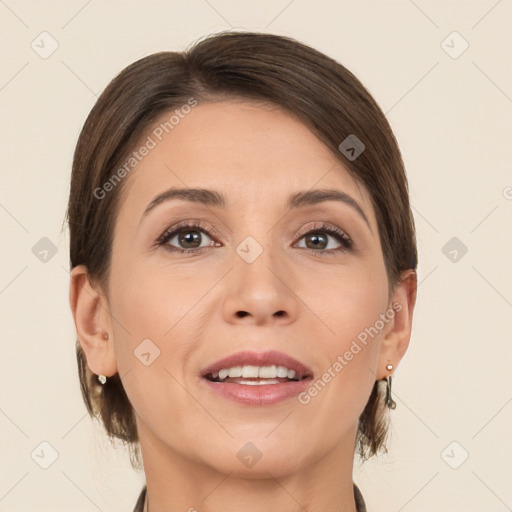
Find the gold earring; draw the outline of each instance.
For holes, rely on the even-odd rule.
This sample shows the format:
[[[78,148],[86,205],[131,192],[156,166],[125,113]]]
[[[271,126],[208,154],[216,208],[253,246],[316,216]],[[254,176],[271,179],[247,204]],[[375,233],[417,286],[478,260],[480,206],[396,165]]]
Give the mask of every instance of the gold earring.
[[[98,379],[101,384],[104,385],[107,379],[106,376],[102,375],[98,375]],[[106,340],[110,339],[109,338],[109,336],[108,332],[105,332],[103,335],[103,339]]]
[[[392,388],[392,373],[385,378],[387,384],[386,393],[386,397],[385,402],[388,408],[392,409],[396,409],[396,403],[393,399],[391,394]],[[387,371],[392,371],[393,369],[393,365],[389,363],[386,367]]]

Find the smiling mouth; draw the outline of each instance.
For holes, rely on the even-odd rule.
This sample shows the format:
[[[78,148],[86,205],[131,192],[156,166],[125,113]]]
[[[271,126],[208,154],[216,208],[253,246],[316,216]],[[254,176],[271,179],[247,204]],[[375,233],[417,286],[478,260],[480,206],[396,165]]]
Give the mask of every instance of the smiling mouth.
[[[280,388],[285,383],[287,389],[291,389],[292,383],[296,387],[302,380],[309,380],[313,379],[313,373],[306,365],[282,352],[276,351],[268,351],[261,353],[246,350],[217,361],[201,371],[200,375],[204,380],[215,384],[214,388],[221,389],[231,389],[230,394],[236,389],[243,394],[247,393],[241,390],[241,386],[263,386],[259,389],[272,393],[269,388]],[[223,384],[230,384],[230,386],[223,386]]]
[[[241,364],[232,366],[229,359],[224,360],[212,367],[205,369],[202,375],[202,380],[209,389],[221,397],[242,405],[251,407],[268,406],[294,397],[305,389],[313,378],[313,373],[303,365],[288,358],[288,366],[271,364],[260,366]],[[240,357],[236,357],[239,362]]]

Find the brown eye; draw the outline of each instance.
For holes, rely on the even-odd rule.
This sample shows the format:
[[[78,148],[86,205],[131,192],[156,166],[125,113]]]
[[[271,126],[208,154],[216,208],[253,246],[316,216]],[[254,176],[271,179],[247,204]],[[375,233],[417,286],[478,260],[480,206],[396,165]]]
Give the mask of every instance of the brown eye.
[[[192,230],[186,229],[188,230],[180,230],[177,236],[178,242],[180,245],[185,246],[182,248],[198,248],[201,242],[202,234],[200,231]]]
[[[305,246],[298,246],[307,249],[320,255],[327,254],[333,255],[350,250],[353,246],[353,241],[347,234],[340,229],[329,225],[322,225],[301,235],[301,240],[305,240]],[[338,244],[331,242],[330,239],[337,240]]]
[[[200,223],[192,222],[169,228],[159,237],[156,243],[159,246],[164,246],[166,250],[182,252],[198,253],[203,250],[214,245],[213,239],[208,233],[207,229]]]
[[[211,239],[206,233],[201,230],[186,228],[182,228],[167,234],[165,243],[173,248],[179,249],[190,250],[199,249],[211,245]],[[205,238],[210,239],[210,243],[202,246],[201,245]]]
[[[328,241],[327,236],[321,233],[310,233],[305,236],[306,242],[306,247],[313,249],[324,249],[328,246]]]

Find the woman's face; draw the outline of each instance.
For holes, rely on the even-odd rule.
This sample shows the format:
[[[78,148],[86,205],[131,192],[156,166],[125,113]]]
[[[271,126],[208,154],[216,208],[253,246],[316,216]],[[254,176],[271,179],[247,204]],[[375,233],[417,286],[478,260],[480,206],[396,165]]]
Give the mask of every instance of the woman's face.
[[[246,474],[267,471],[276,477],[316,461],[341,447],[353,449],[358,420],[376,379],[386,375],[381,345],[393,324],[388,284],[375,216],[368,193],[352,179],[344,166],[302,123],[279,108],[248,102],[225,101],[194,106],[161,140],[149,133],[155,143],[128,176],[115,227],[108,296],[117,369],[135,411],[142,447],[207,465],[220,471]],[[310,370],[307,385],[280,381],[276,384],[212,383],[202,376],[203,371],[216,362],[241,351],[279,351],[299,361]],[[171,189],[203,189],[211,192],[160,200],[148,210],[154,199]],[[348,200],[308,200],[309,194],[322,189],[336,191]],[[194,225],[164,237],[184,222]],[[223,197],[224,204],[202,200]]]

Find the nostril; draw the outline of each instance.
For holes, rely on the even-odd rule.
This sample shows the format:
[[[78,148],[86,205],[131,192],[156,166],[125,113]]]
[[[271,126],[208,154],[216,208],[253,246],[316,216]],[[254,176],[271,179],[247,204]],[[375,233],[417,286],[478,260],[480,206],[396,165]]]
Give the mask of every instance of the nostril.
[[[238,311],[237,314],[238,317],[242,318],[248,315],[248,313],[244,311]]]

